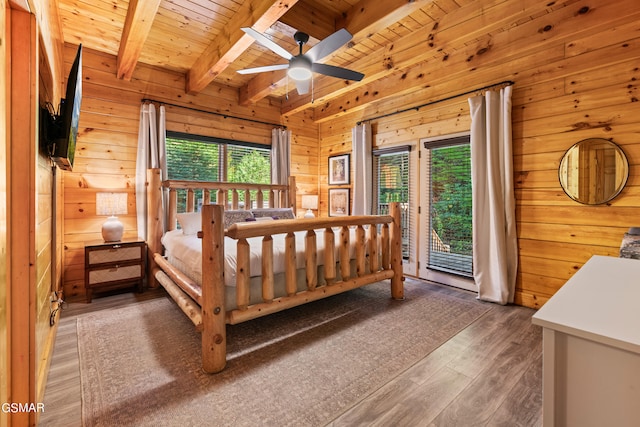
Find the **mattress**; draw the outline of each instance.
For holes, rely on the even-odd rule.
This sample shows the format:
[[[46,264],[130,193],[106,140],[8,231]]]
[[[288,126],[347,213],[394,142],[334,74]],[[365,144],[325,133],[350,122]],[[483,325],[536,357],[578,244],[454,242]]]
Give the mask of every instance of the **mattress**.
[[[202,284],[202,265],[201,261],[202,241],[195,235],[184,235],[181,230],[173,230],[163,235],[162,242],[165,248],[165,254],[169,262],[198,284]],[[235,287],[236,283],[237,260],[236,253],[237,241],[225,236],[225,285],[229,287]],[[285,234],[273,235],[273,264],[274,276],[285,272]],[[247,239],[250,246],[250,277],[259,277],[261,273],[261,263],[262,237],[256,237]],[[305,270],[305,240],[306,232],[295,232],[296,244],[296,269]],[[324,264],[324,230],[316,230],[317,259],[318,267]],[[355,245],[355,231],[353,227],[350,231],[350,259],[354,259]],[[339,236],[340,230],[334,230],[336,246],[334,249],[337,260],[338,254]]]

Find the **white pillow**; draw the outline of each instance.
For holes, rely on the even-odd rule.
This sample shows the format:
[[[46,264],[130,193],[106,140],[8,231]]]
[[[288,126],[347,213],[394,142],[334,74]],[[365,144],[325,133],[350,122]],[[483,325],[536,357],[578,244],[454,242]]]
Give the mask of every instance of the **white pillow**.
[[[255,220],[258,221],[272,221],[275,219],[272,217],[256,217]]]
[[[177,214],[177,219],[181,229],[185,235],[193,235],[201,230],[202,221],[200,212],[193,212],[189,213],[181,213]]]

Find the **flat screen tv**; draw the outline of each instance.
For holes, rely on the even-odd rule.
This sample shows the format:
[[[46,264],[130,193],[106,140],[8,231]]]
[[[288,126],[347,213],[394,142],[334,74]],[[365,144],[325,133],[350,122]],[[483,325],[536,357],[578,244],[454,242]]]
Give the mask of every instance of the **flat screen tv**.
[[[61,102],[59,111],[59,115],[52,117],[47,129],[47,136],[49,140],[51,158],[60,169],[72,171],[74,163],[78,128],[82,95],[82,45],[79,45],[77,53],[69,75],[67,80],[66,93],[65,97]]]

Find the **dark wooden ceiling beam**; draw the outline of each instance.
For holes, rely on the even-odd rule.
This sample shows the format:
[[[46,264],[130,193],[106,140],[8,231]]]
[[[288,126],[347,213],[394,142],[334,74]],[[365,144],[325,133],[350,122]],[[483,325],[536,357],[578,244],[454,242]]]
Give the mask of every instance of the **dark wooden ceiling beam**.
[[[264,32],[296,4],[298,0],[256,0],[244,2],[223,33],[218,35],[197,60],[187,74],[186,93],[193,93],[200,92],[234,61],[253,43],[254,39],[242,31],[241,27],[251,27],[257,31]]]
[[[345,13],[342,17],[337,18],[335,29],[346,28],[354,37],[354,42],[387,27],[392,23],[397,21],[432,2],[434,0],[362,0]],[[239,103],[244,106],[254,103],[268,95],[276,87],[282,87],[286,84],[285,72],[277,74],[271,72],[269,77],[260,77],[241,88],[239,92]]]
[[[117,78],[130,81],[134,70],[140,56],[142,49],[147,38],[159,7],[160,0],[130,0],[128,8],[117,58]]]

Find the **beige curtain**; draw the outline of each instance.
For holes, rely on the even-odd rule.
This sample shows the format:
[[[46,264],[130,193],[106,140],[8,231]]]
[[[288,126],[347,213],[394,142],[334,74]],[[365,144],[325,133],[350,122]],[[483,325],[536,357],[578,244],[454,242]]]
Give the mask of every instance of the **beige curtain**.
[[[271,160],[271,184],[287,185],[290,174],[290,149],[291,131],[285,129],[275,128],[272,131]]]
[[[352,130],[352,162],[353,166],[352,203],[351,215],[370,215],[372,211],[372,182],[373,178],[372,173],[372,139],[371,126],[368,122],[356,126]]]
[[[470,98],[469,102],[472,121],[470,138],[471,148],[472,195],[473,205],[473,250],[474,278],[478,287],[480,299],[502,304],[513,303],[518,261],[513,176],[511,109],[511,98],[512,86],[507,86],[499,92],[489,91],[484,95]]]
[[[167,179],[166,148],[166,129],[165,110],[164,106],[160,106],[158,118],[154,104],[146,104],[141,105],[136,166],[136,207],[138,236],[146,240],[146,233],[147,229],[146,222],[147,215],[146,204],[146,172],[148,168],[161,168],[161,179]],[[163,203],[166,203],[167,194],[163,199]]]

